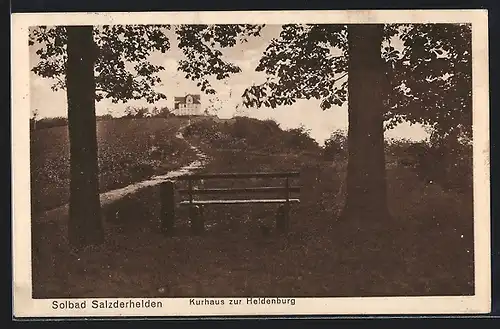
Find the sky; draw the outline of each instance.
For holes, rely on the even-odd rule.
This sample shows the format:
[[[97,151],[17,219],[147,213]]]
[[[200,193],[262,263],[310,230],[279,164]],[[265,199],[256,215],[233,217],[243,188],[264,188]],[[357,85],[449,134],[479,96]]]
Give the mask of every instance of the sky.
[[[329,137],[332,132],[339,129],[347,130],[348,122],[347,103],[340,107],[336,106],[324,111],[319,106],[320,100],[299,100],[291,106],[282,106],[275,109],[269,108],[246,108],[241,105],[241,96],[246,88],[254,84],[259,84],[265,81],[265,73],[255,71],[263,52],[271,39],[278,36],[282,28],[278,25],[268,25],[262,30],[261,37],[252,38],[246,43],[222,50],[226,60],[239,66],[242,71],[223,81],[211,81],[213,86],[217,93],[219,109],[216,113],[220,118],[230,118],[238,114],[260,119],[274,119],[284,129],[295,128],[302,125],[309,130],[311,137],[315,139],[321,144]],[[192,93],[201,95],[202,107],[208,107],[213,98],[201,92],[194,82],[185,78],[182,72],[177,71],[177,62],[185,57],[177,46],[174,33],[169,31],[171,47],[167,53],[163,54],[159,52],[152,54],[149,59],[153,64],[162,65],[165,69],[158,74],[162,81],[156,90],[165,94],[168,98],[153,104],[149,104],[145,101],[130,101],[126,103],[113,104],[110,100],[105,99],[96,103],[96,115],[112,114],[114,116],[122,116],[127,106],[167,107],[172,108],[174,97]],[[30,88],[31,111],[38,110],[39,118],[46,117],[67,116],[67,103],[66,92],[62,90],[55,92],[50,89],[55,80],[39,77],[31,71]],[[404,123],[385,133],[386,138],[406,138],[414,140],[421,140],[427,137],[427,133],[422,126]],[[30,66],[34,67],[38,61],[38,57],[35,52],[39,45],[30,47]]]

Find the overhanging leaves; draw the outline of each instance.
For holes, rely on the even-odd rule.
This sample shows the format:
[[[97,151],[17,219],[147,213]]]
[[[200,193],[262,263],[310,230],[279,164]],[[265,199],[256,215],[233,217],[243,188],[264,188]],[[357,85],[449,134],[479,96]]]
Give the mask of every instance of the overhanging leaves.
[[[404,121],[434,126],[442,136],[459,129],[458,134],[471,134],[472,115],[471,54],[471,32],[470,25],[462,24],[386,24],[384,30],[384,41],[381,47],[381,55],[385,62],[388,85],[386,89],[386,128],[391,128]],[[279,38],[272,39],[255,71],[266,72],[267,78],[265,84],[249,86],[243,94],[244,105],[250,107],[289,105],[299,99],[320,99],[322,109],[327,109],[334,105],[341,106],[347,99],[347,46],[347,31],[344,25],[300,25],[283,25]]]
[[[389,95],[387,104],[388,110],[386,116],[389,128],[404,120],[414,123],[423,123],[432,126],[441,136],[450,135],[466,135],[470,136],[472,128],[472,69],[471,26],[466,24],[416,24],[402,28],[400,36],[404,46],[401,56],[394,63],[394,67],[391,73],[392,78],[393,92]]]
[[[96,87],[96,99],[110,98],[115,103],[120,101],[125,102],[131,99],[145,99],[150,103],[166,97],[161,93],[155,92],[154,87],[162,81],[156,74],[165,68],[151,64],[148,60],[150,54],[155,51],[165,52],[171,47],[165,32],[170,27],[166,25],[114,25],[112,26],[99,26],[94,28],[94,38],[97,49],[97,57],[95,63]],[[42,47],[36,51],[41,61],[31,70],[42,77],[53,78],[57,80],[51,89],[56,90],[65,89],[66,56],[66,29],[62,26],[48,28],[43,26],[31,29],[29,44],[41,43]]]
[[[98,55],[95,63],[96,85],[96,99],[110,98],[114,103],[127,101],[131,99],[144,99],[151,103],[166,97],[162,94],[154,89],[161,81],[157,73],[165,69],[162,65],[152,65],[148,58],[153,51],[164,53],[170,49],[170,42],[165,32],[171,27],[167,25],[111,25],[94,27],[94,37]],[[239,42],[246,42],[248,38],[260,35],[263,25],[180,25],[175,28],[179,45],[187,59],[179,61],[179,70],[186,73],[186,78],[196,81],[201,90],[208,94],[215,94],[214,90],[207,79],[213,77],[219,80],[225,79],[231,74],[241,72],[239,67],[224,60],[221,49],[233,46]],[[41,61],[31,70],[40,76],[55,79],[52,90],[65,89],[66,53],[66,32],[64,27],[37,27],[30,32],[29,45],[37,43],[43,46],[36,52]]]
[[[232,74],[242,72],[239,67],[225,60],[222,52],[223,48],[231,47],[235,45],[239,42],[246,42],[248,37],[253,36],[259,36],[263,25],[181,25],[176,28],[176,32],[178,41],[178,45],[187,59],[179,61],[179,70],[185,72],[185,78],[190,79],[197,82],[198,87],[207,94],[215,94],[216,92],[211,85],[209,81],[210,77],[220,80],[227,78]]]
[[[270,106],[274,108],[278,105],[290,105],[297,99],[309,99],[314,98],[322,100],[321,106],[325,109],[335,104],[341,104],[347,100],[346,83],[340,83],[338,88],[334,85],[346,76],[347,68],[347,54],[346,50],[347,34],[345,26],[335,25],[292,25],[284,25],[278,38],[272,39],[255,70],[264,72],[268,75],[268,79],[263,85],[249,87],[243,94],[244,104],[248,107]]]

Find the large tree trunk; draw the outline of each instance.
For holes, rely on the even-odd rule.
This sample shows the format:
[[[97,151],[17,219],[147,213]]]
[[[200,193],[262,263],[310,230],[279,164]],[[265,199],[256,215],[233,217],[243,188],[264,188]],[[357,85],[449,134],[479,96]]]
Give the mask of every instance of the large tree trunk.
[[[367,225],[390,218],[387,203],[384,148],[383,117],[384,106],[383,101],[384,78],[385,74],[381,54],[381,45],[383,34],[383,25],[369,24],[365,25],[348,25],[348,52],[349,56],[348,83],[348,112],[349,116],[348,133],[348,163],[346,185],[347,194],[342,216],[345,220],[358,222],[362,226]]]
[[[93,40],[93,26],[67,26],[67,62],[66,75],[68,107],[68,121],[70,145],[70,189],[69,212],[69,224],[68,231],[70,244],[77,249],[101,243],[103,239],[103,230],[100,213],[100,203],[99,196],[97,150],[95,103],[94,63],[96,56],[96,47]]]

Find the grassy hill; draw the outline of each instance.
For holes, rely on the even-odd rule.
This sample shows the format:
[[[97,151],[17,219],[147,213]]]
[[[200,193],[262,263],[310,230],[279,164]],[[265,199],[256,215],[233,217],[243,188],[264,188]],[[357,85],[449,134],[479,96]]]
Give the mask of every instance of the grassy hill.
[[[106,242],[103,246],[77,254],[70,253],[65,238],[65,223],[39,223],[35,229],[41,239],[36,242],[38,259],[34,266],[34,294],[35,298],[76,297],[191,297],[200,296],[374,296],[461,295],[474,293],[473,251],[472,189],[452,190],[420,177],[418,172],[400,163],[401,152],[388,152],[387,169],[389,208],[394,218],[390,223],[376,223],[365,217],[356,222],[340,222],[339,216],[345,197],[346,156],[344,151],[324,157],[325,151],[301,129],[285,131],[274,122],[243,118],[224,120],[194,118],[185,131],[186,139],[203,149],[211,159],[203,172],[248,172],[286,170],[298,170],[302,174],[296,183],[301,185],[301,203],[292,207],[290,233],[278,236],[274,230],[275,206],[248,205],[242,206],[215,206],[205,209],[206,230],[203,236],[190,235],[188,215],[185,209],[176,209],[176,235],[168,238],[159,232],[160,200],[158,188],[145,189],[119,202],[117,206],[126,209],[117,222],[106,221]],[[212,182],[207,180],[202,183],[204,187],[237,186],[241,181]],[[252,180],[246,184],[265,185],[275,182]],[[270,234],[264,234],[263,227],[270,228]],[[130,141],[123,147],[134,147]]]
[[[193,160],[195,155],[185,142],[174,137],[180,126],[187,123],[187,119],[177,118],[150,118],[146,119],[118,119],[101,121],[97,121],[98,159],[100,174],[100,188],[101,192],[116,188],[122,187],[155,174],[163,173],[186,164]],[[69,194],[69,144],[68,129],[66,125],[62,125],[32,131],[30,140],[32,208],[35,213],[56,207],[68,202]]]

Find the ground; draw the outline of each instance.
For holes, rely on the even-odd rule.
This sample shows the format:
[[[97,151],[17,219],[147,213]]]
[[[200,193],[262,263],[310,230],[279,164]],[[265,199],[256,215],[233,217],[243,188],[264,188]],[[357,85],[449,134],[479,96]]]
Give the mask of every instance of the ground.
[[[438,185],[419,179],[418,174],[409,168],[398,165],[397,159],[387,157],[389,207],[394,219],[389,223],[376,223],[367,218],[361,232],[357,223],[339,221],[339,214],[344,200],[345,158],[326,160],[316,154],[300,153],[260,153],[204,147],[212,159],[203,172],[300,170],[301,203],[292,207],[290,232],[281,236],[273,230],[276,206],[212,206],[205,211],[206,231],[201,237],[190,234],[187,212],[179,207],[176,214],[176,235],[164,236],[159,230],[160,199],[158,187],[145,189],[119,202],[114,206],[123,209],[121,216],[112,221],[105,217],[106,243],[75,255],[67,247],[65,221],[57,218],[42,223],[33,218],[33,298],[80,297],[181,297],[208,296],[212,297],[249,296],[350,296],[461,295],[474,293],[472,193],[446,190]],[[271,228],[271,235],[262,234],[262,225]]]

